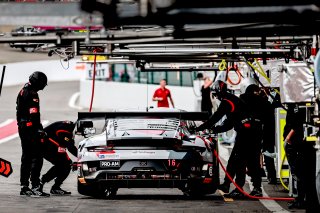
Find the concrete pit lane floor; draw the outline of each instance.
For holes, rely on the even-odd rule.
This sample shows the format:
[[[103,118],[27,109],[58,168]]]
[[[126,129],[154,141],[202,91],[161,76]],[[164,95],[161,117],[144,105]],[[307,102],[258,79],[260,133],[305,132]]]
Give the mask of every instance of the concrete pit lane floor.
[[[116,198],[112,200],[102,200],[84,196],[78,194],[76,187],[76,172],[72,172],[62,187],[73,192],[72,195],[66,197],[62,196],[52,196],[49,198],[35,198],[20,196],[19,175],[21,151],[20,141],[16,134],[16,127],[11,123],[15,121],[15,102],[16,96],[22,86],[16,86],[4,87],[0,101],[0,157],[11,162],[13,167],[13,174],[8,178],[0,177],[0,212],[12,213],[23,212],[115,212],[205,212],[288,212],[285,201],[267,203],[263,205],[260,201],[248,200],[236,200],[233,202],[224,202],[222,198],[218,193],[204,197],[203,199],[192,200],[186,197],[177,189],[120,189]],[[52,122],[59,120],[76,120],[77,110],[73,109],[68,106],[68,102],[70,97],[79,90],[79,82],[61,82],[57,83],[50,83],[47,88],[39,93],[41,106],[42,120]],[[286,196],[280,185],[269,185],[264,182],[264,190],[271,196]],[[45,161],[43,168],[42,173],[46,172],[51,165]],[[44,191],[49,192],[52,183],[45,184]],[[244,190],[249,191],[248,185]],[[228,154],[225,148],[224,155]],[[221,172],[221,181],[224,174]]]

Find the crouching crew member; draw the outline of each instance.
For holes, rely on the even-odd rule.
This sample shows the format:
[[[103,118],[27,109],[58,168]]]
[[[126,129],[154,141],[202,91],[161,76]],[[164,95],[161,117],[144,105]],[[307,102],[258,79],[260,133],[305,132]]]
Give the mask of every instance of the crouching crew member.
[[[43,163],[42,147],[44,141],[45,133],[42,126],[40,116],[40,108],[38,92],[39,90],[43,90],[47,84],[47,78],[45,74],[41,72],[34,72],[29,78],[29,83],[25,84],[23,88],[19,92],[16,103],[16,112],[19,135],[21,140],[22,152],[21,163],[20,178],[21,188],[20,195],[47,197],[50,195],[43,192],[39,178]],[[29,178],[32,184],[32,189],[29,188]]]
[[[41,181],[44,184],[49,182],[55,178],[55,182],[50,191],[51,194],[56,195],[70,195],[71,192],[61,189],[60,187],[65,179],[67,178],[70,172],[72,162],[68,155],[67,150],[73,155],[77,158],[77,147],[75,146],[74,137],[73,131],[75,127],[74,123],[70,121],[60,121],[53,123],[45,128],[45,132],[47,133],[47,138],[44,144],[43,150],[45,159],[53,164],[47,173],[42,176]]]

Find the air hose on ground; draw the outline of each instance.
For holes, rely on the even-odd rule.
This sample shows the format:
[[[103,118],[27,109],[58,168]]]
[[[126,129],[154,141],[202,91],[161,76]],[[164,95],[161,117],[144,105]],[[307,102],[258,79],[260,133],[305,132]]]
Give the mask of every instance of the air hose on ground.
[[[96,55],[97,51],[95,50],[92,52],[95,53],[94,58],[94,64],[93,71],[92,86],[91,100],[90,103],[89,112],[93,111],[92,110],[92,107],[94,98],[95,90],[95,85],[96,69],[96,65],[97,53]]]
[[[262,197],[252,196],[246,192],[240,187],[238,186],[230,175],[226,170],[226,169],[222,163],[220,158],[216,150],[214,148],[213,150],[214,154],[220,165],[223,170],[228,178],[241,193],[247,197],[251,199],[260,199],[267,200],[284,201],[293,201],[294,199],[295,198],[291,198],[275,197]]]

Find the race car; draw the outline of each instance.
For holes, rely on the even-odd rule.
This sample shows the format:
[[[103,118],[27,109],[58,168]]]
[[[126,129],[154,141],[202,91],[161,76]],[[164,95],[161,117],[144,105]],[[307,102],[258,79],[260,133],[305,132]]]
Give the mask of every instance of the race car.
[[[173,110],[155,110],[147,112],[125,112],[95,113],[78,113],[77,133],[87,136],[92,132],[93,120],[99,119],[105,119],[105,127],[101,134],[88,137],[79,143],[78,158],[78,192],[83,195],[104,198],[114,197],[119,188],[178,188],[186,195],[196,197],[214,193],[219,183],[219,172],[218,163],[213,151],[217,149],[217,140],[209,135],[202,136],[194,132],[195,121],[208,119],[208,114],[200,112],[184,112]]]
[[[31,26],[21,26],[21,27],[14,29],[11,31],[11,35],[14,36],[37,36],[46,35],[46,32],[43,30],[39,28]]]

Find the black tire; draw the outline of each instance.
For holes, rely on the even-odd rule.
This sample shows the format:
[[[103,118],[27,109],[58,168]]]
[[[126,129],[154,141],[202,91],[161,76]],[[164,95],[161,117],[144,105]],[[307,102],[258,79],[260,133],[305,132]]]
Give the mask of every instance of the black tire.
[[[87,196],[92,196],[89,189],[86,185],[82,184],[78,181],[77,184],[77,189],[79,194]]]
[[[183,192],[184,196],[188,197],[192,199],[199,199],[205,196],[207,194],[198,190],[194,189],[195,190],[188,190]]]

